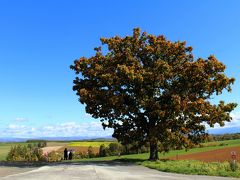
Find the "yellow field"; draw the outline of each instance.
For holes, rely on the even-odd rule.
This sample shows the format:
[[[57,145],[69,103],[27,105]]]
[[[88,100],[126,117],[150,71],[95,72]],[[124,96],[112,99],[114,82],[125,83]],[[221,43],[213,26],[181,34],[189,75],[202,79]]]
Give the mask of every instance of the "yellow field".
[[[105,144],[103,145],[107,146],[111,143],[113,142],[99,141],[95,141],[97,142],[91,141],[82,141],[80,142],[71,142],[67,145],[70,146],[75,146],[90,147],[88,146],[96,147],[100,147],[100,145]]]

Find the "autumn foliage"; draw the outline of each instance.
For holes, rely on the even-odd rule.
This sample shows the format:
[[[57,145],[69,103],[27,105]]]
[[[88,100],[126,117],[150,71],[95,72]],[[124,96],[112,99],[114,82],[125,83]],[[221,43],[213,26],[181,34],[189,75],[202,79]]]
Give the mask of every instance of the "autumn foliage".
[[[113,137],[117,138],[121,143],[125,144],[133,142],[138,142],[139,144],[150,143],[150,159],[154,160],[158,159],[158,151],[167,151],[171,148],[177,146],[187,148],[199,142],[203,138],[207,136],[204,123],[213,126],[217,123],[224,127],[224,121],[231,121],[230,112],[236,107],[235,103],[226,104],[222,101],[217,104],[212,104],[210,100],[213,96],[221,94],[224,89],[230,92],[234,79],[227,77],[224,73],[226,67],[213,56],[210,56],[206,59],[199,58],[195,59],[192,53],[192,47],[186,46],[186,42],[172,42],[168,40],[163,36],[154,36],[145,32],[141,33],[139,28],[135,28],[132,36],[121,37],[117,36],[110,38],[101,38],[102,45],[107,45],[108,49],[107,53],[102,52],[101,47],[95,48],[96,54],[90,58],[82,57],[74,62],[71,68],[76,74],[73,89],[79,97],[79,101],[86,106],[86,112],[92,115],[92,117],[101,119],[104,128],[107,127],[114,129]]]

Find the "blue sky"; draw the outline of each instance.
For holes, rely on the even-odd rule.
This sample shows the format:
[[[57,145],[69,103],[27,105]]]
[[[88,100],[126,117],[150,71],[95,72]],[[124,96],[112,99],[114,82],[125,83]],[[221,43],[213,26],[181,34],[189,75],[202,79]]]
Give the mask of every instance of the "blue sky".
[[[187,45],[193,46],[195,57],[201,57],[206,58],[210,53],[214,55],[227,66],[226,74],[235,77],[236,81],[231,94],[225,93],[212,101],[216,102],[222,99],[227,102],[236,102],[240,104],[239,68],[240,64],[239,58],[240,48],[240,0],[210,0],[192,1],[188,0],[162,1],[127,0],[117,1],[105,0],[101,1],[53,0],[49,1],[45,0],[38,1],[28,0],[1,0],[0,5],[0,137],[10,136],[15,137],[56,136],[91,136],[95,134],[102,136],[111,134],[111,130],[103,131],[99,122],[85,113],[84,106],[77,101],[77,97],[72,90],[72,81],[75,77],[74,72],[69,69],[74,60],[82,56],[90,57],[94,53],[93,48],[100,45],[99,37],[123,36],[131,35],[133,27],[139,27],[144,31],[156,35],[163,34],[171,41],[187,41]],[[240,115],[239,106],[233,113],[234,119],[233,123],[227,124],[228,127],[240,127]]]

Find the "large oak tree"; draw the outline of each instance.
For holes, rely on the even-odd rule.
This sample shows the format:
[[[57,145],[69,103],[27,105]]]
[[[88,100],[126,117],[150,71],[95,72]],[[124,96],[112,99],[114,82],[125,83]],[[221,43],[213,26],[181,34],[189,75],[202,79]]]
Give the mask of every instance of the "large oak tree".
[[[205,128],[205,123],[213,127],[216,122],[224,127],[224,121],[231,121],[230,112],[236,107],[235,103],[226,104],[221,100],[218,105],[210,102],[211,98],[222,93],[224,89],[230,92],[234,79],[227,77],[224,73],[225,69],[225,65],[218,61],[214,56],[210,56],[206,59],[201,58],[195,59],[192,53],[192,47],[186,46],[186,42],[172,42],[168,40],[163,36],[154,36],[145,32],[141,33],[139,28],[135,28],[132,36],[127,36],[123,38],[117,36],[110,38],[101,38],[102,45],[107,45],[108,49],[106,53],[102,52],[101,47],[95,48],[96,54],[90,58],[82,57],[74,62],[71,67],[75,72],[77,77],[74,81],[73,89],[79,97],[80,102],[86,105],[86,112],[92,115],[92,117],[101,119],[104,128],[107,127],[114,129],[113,137],[117,138],[120,142],[125,143],[137,142],[150,144],[150,159],[154,160],[158,159],[158,150],[167,151],[173,147],[183,147],[187,148],[200,142],[202,138],[207,136]]]

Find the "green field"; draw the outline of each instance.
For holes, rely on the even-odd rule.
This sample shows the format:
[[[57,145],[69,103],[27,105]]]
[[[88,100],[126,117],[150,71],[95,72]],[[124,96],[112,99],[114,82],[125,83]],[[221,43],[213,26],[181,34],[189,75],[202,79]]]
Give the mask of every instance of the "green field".
[[[227,147],[229,147],[240,146],[240,139],[236,139],[238,140],[230,140],[214,142],[204,143],[202,148],[194,148],[187,151],[183,149],[184,150],[174,150],[167,153],[159,153],[159,158],[164,159],[172,157],[179,155],[189,154],[193,153],[210,151],[211,150],[221,149]],[[47,146],[81,146],[86,147],[90,146],[94,147],[98,147],[102,144],[106,144],[104,145],[106,146],[112,142],[106,141],[89,141],[69,142],[59,142],[55,141],[57,142],[47,142]],[[29,144],[27,143],[0,143],[0,160],[5,160],[7,154],[11,147],[12,146],[19,144]],[[149,153],[145,153],[141,154],[135,154],[123,156],[121,157],[124,158],[136,160],[147,160],[149,157]],[[114,157],[107,157],[106,160],[113,160],[117,158],[117,157],[112,156]],[[95,158],[91,160],[97,160],[97,158]]]
[[[184,150],[185,149],[179,150],[173,150],[166,153],[159,153],[159,158],[161,159],[165,159],[177,156],[178,155],[193,154],[191,153],[205,152],[213,150],[222,149],[228,147],[233,147],[240,146],[240,139],[236,139],[238,140],[230,140],[220,141],[216,142],[204,143],[205,147],[189,149],[188,151]],[[121,157],[115,156],[105,157],[97,158],[85,159],[81,159],[80,161],[102,161],[102,160],[106,161],[110,161],[119,159],[129,161],[134,161],[132,162],[139,161],[146,161],[149,157],[149,153],[142,153],[140,154],[135,154],[125,155],[121,155]],[[79,161],[80,160],[76,160],[77,161]],[[210,144],[213,143],[215,144]]]
[[[5,160],[6,160],[6,157],[12,146],[19,144],[23,145],[27,145],[29,143],[25,143],[21,142],[19,143],[20,142],[16,143],[0,143],[0,161]]]
[[[240,139],[235,139],[237,140],[231,140],[219,141],[211,142],[203,143],[204,146],[223,146],[228,147],[239,146],[240,144]]]

